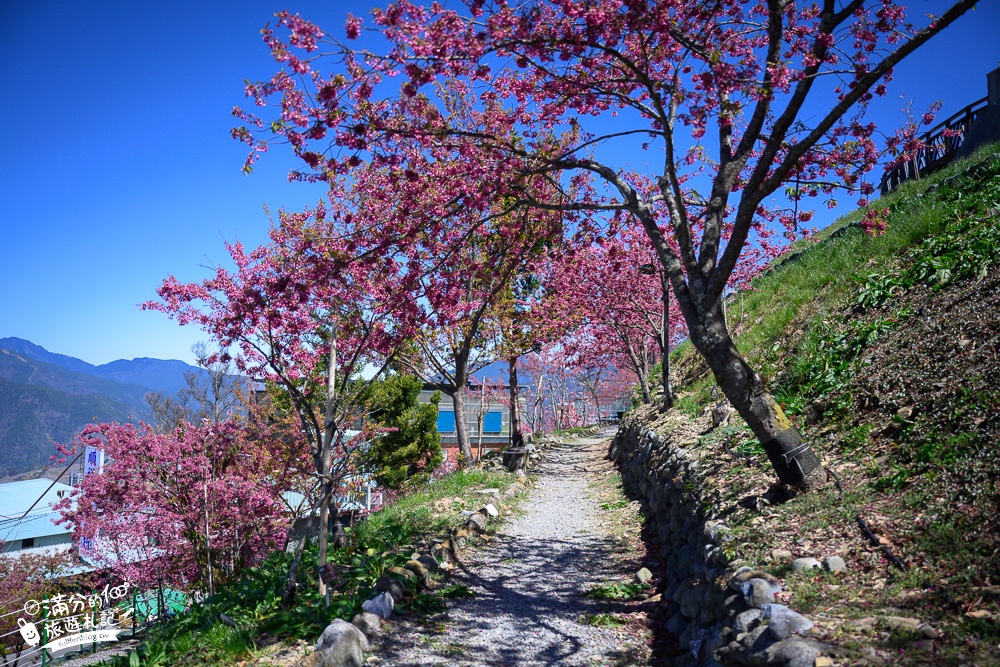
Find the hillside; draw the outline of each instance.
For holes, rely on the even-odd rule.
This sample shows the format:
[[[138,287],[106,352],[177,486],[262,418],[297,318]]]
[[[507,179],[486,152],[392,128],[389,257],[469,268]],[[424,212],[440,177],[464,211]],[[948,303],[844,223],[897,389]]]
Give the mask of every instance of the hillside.
[[[730,561],[776,573],[785,591],[779,599],[816,621],[810,636],[833,646],[839,664],[1000,664],[1000,408],[1000,226],[1000,147],[993,146],[933,177],[912,183],[875,204],[891,208],[887,234],[867,238],[847,217],[752,286],[729,303],[729,318],[741,350],[770,379],[773,392],[828,468],[830,481],[824,490],[805,496],[771,485],[774,476],[759,444],[737,416],[714,429],[707,417],[717,403],[713,379],[689,345],[672,354],[678,390],[677,408],[665,414],[639,408],[632,415],[713,466],[706,484],[714,512],[733,534],[725,549]],[[791,558],[841,555],[848,567],[842,572],[792,573]]]
[[[95,421],[125,421],[151,418],[144,396],[151,391],[160,391],[170,396],[185,386],[184,373],[204,371],[180,361],[151,359],[120,360],[96,366],[70,356],[54,353],[23,339],[3,337],[0,341],[0,453],[0,478],[35,470],[49,464],[49,457],[56,452],[53,442],[66,443],[88,423]]]
[[[147,417],[148,409],[142,401],[147,389],[136,385],[125,385],[21,356],[9,350],[0,349],[0,449],[4,454],[0,461],[0,477],[35,469],[49,464],[49,457],[56,453],[52,442],[67,442],[92,420],[108,421]]]
[[[70,356],[51,352],[42,347],[23,339],[12,337],[0,338],[0,349],[6,349],[35,360],[58,366],[74,371],[124,384],[140,385],[147,390],[155,390],[169,395],[175,393],[186,385],[182,376],[185,372],[206,373],[203,369],[178,360],[165,360],[145,357],[128,360],[121,359],[100,365],[94,365]]]

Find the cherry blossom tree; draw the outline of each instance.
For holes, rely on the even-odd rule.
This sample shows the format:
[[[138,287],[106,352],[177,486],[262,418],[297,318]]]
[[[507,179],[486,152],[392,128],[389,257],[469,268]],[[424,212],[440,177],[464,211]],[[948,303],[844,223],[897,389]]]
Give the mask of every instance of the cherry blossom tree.
[[[532,431],[536,435],[549,430],[566,428],[574,395],[572,357],[560,340],[540,346],[539,350],[530,352],[521,358],[520,365],[528,382],[528,412],[526,419]]]
[[[544,431],[543,408],[545,401],[545,382],[548,369],[543,349],[521,356],[518,362],[520,377],[524,377],[528,381],[527,402],[527,412],[523,416],[529,432],[536,437]]]
[[[160,301],[146,303],[145,307],[164,311],[182,323],[200,325],[223,350],[235,349],[237,368],[246,375],[276,385],[305,435],[314,464],[319,516],[319,564],[326,563],[329,515],[338,512],[333,497],[345,477],[354,469],[356,452],[365,438],[348,439],[346,431],[362,414],[366,383],[360,372],[369,368],[368,379],[382,377],[403,342],[414,337],[419,319],[404,268],[394,256],[371,250],[384,240],[353,224],[351,193],[345,193],[330,209],[322,205],[298,214],[281,213],[270,233],[270,242],[249,253],[239,243],[227,245],[236,269],[217,268],[215,276],[199,283],[183,283],[170,276],[159,289]],[[301,548],[292,564],[285,603],[291,604]]]
[[[167,585],[187,590],[194,588],[212,592],[218,584],[236,579],[248,568],[281,545],[286,528],[280,495],[294,483],[293,469],[303,458],[280,442],[267,424],[239,423],[233,420],[217,423],[205,419],[199,426],[185,422],[170,433],[157,433],[151,426],[110,423],[88,425],[71,447],[61,449],[66,456],[90,445],[104,450],[107,461],[101,473],[86,476],[74,494],[58,503],[64,521],[72,527],[75,543],[86,546],[86,558],[141,588]]]
[[[38,656],[37,651],[25,644],[19,630],[18,618],[23,618],[22,614],[16,613],[30,600],[40,601],[60,591],[60,578],[67,577],[79,562],[70,551],[32,551],[28,553],[8,553],[0,556],[0,664],[4,667],[15,667],[19,664],[34,664]],[[0,539],[0,554],[6,545]]]
[[[738,350],[725,323],[721,299],[748,240],[769,224],[781,224],[793,235],[810,214],[782,198],[783,188],[792,186],[793,198],[831,193],[836,186],[870,192],[860,177],[880,159],[874,125],[863,120],[871,96],[884,94],[894,66],[976,4],[976,0],[958,0],[940,16],[911,24],[904,7],[889,0],[825,0],[803,4],[789,0],[721,0],[717,2],[560,0],[525,4],[470,2],[463,12],[438,4],[426,9],[401,0],[373,13],[374,28],[389,44],[383,53],[368,52],[331,37],[297,15],[279,14],[281,35],[266,29],[263,37],[284,69],[268,81],[247,87],[259,107],[275,104],[275,117],[263,118],[236,110],[245,123],[233,133],[252,147],[247,167],[274,141],[288,142],[307,165],[296,177],[321,180],[353,170],[359,163],[379,164],[405,178],[444,189],[473,210],[488,210],[481,202],[504,200],[535,210],[626,212],[640,222],[667,277],[696,349],[705,357],[725,395],[761,441],[781,482],[808,489],[822,486],[826,475],[819,461]],[[600,153],[609,145],[659,150],[660,166],[643,173],[620,168]],[[412,167],[415,154],[450,166],[451,176],[445,183]],[[544,175],[554,187],[542,198],[522,187],[524,175]],[[360,36],[364,21],[350,15],[345,28],[348,41]],[[457,97],[476,99],[476,106],[458,113],[447,102]],[[668,242],[667,228],[677,243],[676,251]]]
[[[484,378],[480,380],[472,377],[472,381],[477,401],[476,417],[477,429],[477,446],[476,461],[481,460],[483,455],[483,439],[486,415],[495,407],[506,406],[509,410],[509,414],[513,414],[508,397],[507,387],[503,381],[498,378]]]
[[[648,380],[651,367],[658,359],[661,364],[664,411],[672,405],[672,394],[669,372],[669,350],[687,335],[687,331],[676,300],[671,296],[665,272],[660,269],[642,227],[629,218],[614,234],[565,255],[555,257],[546,276],[547,287],[556,297],[550,300],[555,310],[552,315],[562,321],[575,321],[576,330],[566,345],[576,357],[575,366],[595,366],[595,361],[633,370],[645,403],[653,402]],[[770,253],[756,247],[744,252],[730,279],[730,287],[745,287],[764,265],[764,260],[785,244],[769,244]],[[764,241],[770,242],[770,232],[763,230]],[[668,243],[677,249],[668,232]]]
[[[571,252],[553,256],[545,276],[546,289],[553,295],[548,301],[551,318],[574,325],[565,344],[574,367],[591,368],[604,365],[631,368],[641,389],[644,402],[653,402],[647,378],[658,347],[662,356],[671,339],[675,340],[682,335],[682,324],[675,307],[674,318],[669,318],[663,307],[663,281],[639,269],[653,266],[654,258],[638,225],[623,228],[616,234]]]
[[[397,240],[383,244],[380,250],[402,258],[413,280],[413,302],[420,311],[421,331],[412,339],[415,354],[398,356],[405,368],[452,398],[457,440],[465,465],[475,464],[467,427],[465,398],[471,376],[502,356],[504,318],[511,314],[507,304],[514,280],[529,269],[538,258],[539,239],[560,238],[562,217],[551,212],[518,209],[512,212],[493,200],[480,200],[481,209],[456,204],[452,191],[430,187],[418,193],[411,192],[407,179],[389,179],[380,188],[403,206],[395,207],[388,221],[383,217],[378,224],[401,230],[390,235]],[[520,184],[531,191],[542,191],[550,186],[544,179],[533,179],[540,182]],[[442,169],[439,163],[425,164],[423,170]]]
[[[494,313],[496,325],[492,330],[498,338],[495,344],[498,358],[506,360],[508,368],[508,395],[505,402],[510,411],[511,446],[520,448],[524,443],[522,423],[519,371],[522,357],[528,353],[540,351],[544,343],[559,339],[565,335],[567,322],[549,316],[551,307],[549,301],[554,295],[543,287],[541,276],[550,257],[548,250],[540,248],[529,267],[514,278],[506,295],[498,301]]]

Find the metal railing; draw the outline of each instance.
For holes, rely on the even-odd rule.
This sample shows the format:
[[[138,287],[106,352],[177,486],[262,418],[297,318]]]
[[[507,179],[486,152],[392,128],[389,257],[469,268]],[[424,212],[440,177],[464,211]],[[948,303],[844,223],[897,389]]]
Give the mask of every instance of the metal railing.
[[[28,617],[23,607],[4,612],[0,617],[0,666],[35,667],[45,667],[76,656],[83,652],[94,652],[114,645],[93,643],[87,651],[89,642],[79,645],[79,650],[60,651],[60,655],[55,657],[45,645],[52,637],[48,636],[47,625],[52,622],[64,624],[72,622],[81,629],[98,628],[101,620],[111,622],[107,627],[119,632],[119,640],[133,637],[153,625],[162,623],[181,613],[188,605],[188,600],[182,593],[169,589],[154,589],[140,594],[133,592],[129,597],[106,608],[87,609],[60,615],[50,615],[48,609],[51,598],[46,596],[39,605],[44,611],[36,621],[42,638],[34,645],[30,645],[22,640],[20,627],[9,616]]]
[[[890,169],[886,169],[882,176],[880,187],[880,192],[883,196],[897,188],[902,183],[908,180],[918,179],[946,166],[954,159],[955,155],[964,142],[973,123],[988,106],[988,98],[984,97],[962,109],[934,127],[920,138],[925,144],[912,158]]]

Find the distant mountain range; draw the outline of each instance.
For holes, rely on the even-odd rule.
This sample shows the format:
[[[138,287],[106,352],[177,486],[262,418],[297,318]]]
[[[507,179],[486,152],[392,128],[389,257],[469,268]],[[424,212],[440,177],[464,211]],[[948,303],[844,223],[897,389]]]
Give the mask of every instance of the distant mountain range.
[[[172,395],[185,386],[184,372],[205,372],[181,361],[144,358],[117,361],[97,366],[69,356],[51,352],[29,341],[17,338],[0,338],[0,478],[39,468],[49,463],[49,457],[56,452],[53,442],[67,443],[90,421],[135,421],[151,418],[144,396],[152,390]]]

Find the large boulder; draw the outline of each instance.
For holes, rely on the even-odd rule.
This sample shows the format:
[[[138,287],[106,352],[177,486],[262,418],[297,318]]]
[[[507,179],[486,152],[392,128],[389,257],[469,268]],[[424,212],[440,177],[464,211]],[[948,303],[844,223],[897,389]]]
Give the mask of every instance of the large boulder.
[[[481,532],[485,530],[487,525],[487,519],[486,515],[480,512],[477,512],[468,517],[466,521],[465,526],[478,532]]]
[[[445,540],[442,542],[434,544],[431,549],[431,554],[439,563],[444,562],[448,562],[450,558],[451,545],[450,540]]]
[[[403,583],[397,579],[389,575],[383,575],[375,582],[375,590],[380,593],[389,592],[395,602],[400,602],[405,595],[405,589]]]
[[[369,649],[370,645],[366,636],[355,626],[341,619],[334,619],[322,633],[316,644],[313,662],[323,667],[361,667],[365,664],[363,652]]]
[[[761,608],[764,604],[773,603],[775,600],[775,594],[781,590],[781,586],[761,578],[754,578],[744,582],[741,586],[741,591],[748,606],[754,608]]]
[[[411,590],[416,590],[419,586],[419,581],[417,575],[410,570],[404,567],[392,566],[385,573],[403,583],[404,587]]]
[[[430,574],[427,568],[420,562],[416,560],[410,560],[405,563],[404,567],[415,574],[418,580],[422,585],[426,586],[430,584]]]
[[[814,667],[820,654],[831,647],[815,640],[795,636],[791,636],[770,646],[759,656],[754,656],[764,664],[784,667]]]
[[[812,570],[817,570],[822,569],[822,565],[820,561],[815,558],[809,557],[803,557],[794,560],[791,565],[793,572],[808,572]]]
[[[430,572],[437,572],[440,568],[438,560],[435,556],[428,554],[423,554],[418,556],[414,559],[425,567]]]
[[[766,604],[761,607],[761,617],[768,621],[768,629],[775,638],[779,640],[785,639],[795,634],[802,634],[812,629],[813,623],[807,618],[784,605],[778,604]]]

